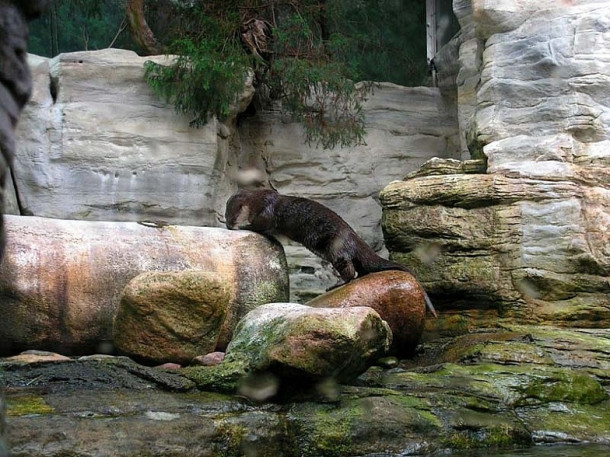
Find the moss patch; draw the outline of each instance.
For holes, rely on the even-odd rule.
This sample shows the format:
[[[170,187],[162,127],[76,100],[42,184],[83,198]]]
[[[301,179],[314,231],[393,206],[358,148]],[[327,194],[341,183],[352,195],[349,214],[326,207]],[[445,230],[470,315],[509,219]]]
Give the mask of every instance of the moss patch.
[[[7,399],[7,416],[17,416],[50,414],[54,413],[54,409],[49,405],[45,401],[42,397],[34,395],[22,395],[18,396],[12,396]]]
[[[563,370],[565,371],[558,371],[540,376],[535,375],[525,387],[521,388],[524,396],[517,404],[544,403],[565,401],[577,403],[583,405],[593,405],[604,401],[607,397],[606,393],[599,382],[598,382],[589,375],[575,371]]]
[[[247,374],[246,365],[240,361],[231,362],[224,360],[221,364],[214,366],[188,367],[181,370],[181,374],[195,383],[196,387],[202,390],[209,390],[218,392],[231,393],[236,392],[241,382]]]
[[[431,411],[428,400],[409,395],[399,395],[393,394],[389,396],[361,396],[349,399],[343,397],[339,403],[332,405],[301,404],[293,406],[288,414],[289,428],[294,439],[298,444],[299,449],[306,449],[306,456],[328,456],[361,455],[378,452],[381,448],[388,452],[401,452],[406,448],[414,445],[419,448],[427,448],[428,444],[437,438],[442,428],[441,420]],[[374,392],[365,388],[369,394]]]
[[[298,405],[290,411],[288,416],[291,427],[292,439],[298,443],[300,449],[304,450],[303,456],[335,456],[344,455],[352,449],[352,441],[354,434],[355,423],[363,416],[364,412],[358,402],[339,405],[317,405],[309,403]]]
[[[606,401],[597,405],[578,405],[562,403],[552,403],[543,408],[536,408],[526,407],[517,409],[517,414],[531,431],[535,441],[544,443],[567,442],[608,442],[610,438],[610,402]]]

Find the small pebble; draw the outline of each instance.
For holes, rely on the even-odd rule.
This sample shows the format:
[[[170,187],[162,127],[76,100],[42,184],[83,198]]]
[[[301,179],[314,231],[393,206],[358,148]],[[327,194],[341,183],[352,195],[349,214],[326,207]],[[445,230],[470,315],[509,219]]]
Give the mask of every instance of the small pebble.
[[[193,365],[212,366],[218,365],[224,360],[225,354],[224,352],[213,352],[202,356],[198,356],[193,359]]]
[[[68,357],[56,353],[44,351],[30,350],[22,353],[18,355],[11,357],[5,359],[6,361],[16,363],[22,363],[26,364],[30,363],[49,362],[63,362],[73,360]]]
[[[183,367],[179,364],[175,363],[165,363],[156,367],[157,368],[167,370],[178,370],[182,368]]]

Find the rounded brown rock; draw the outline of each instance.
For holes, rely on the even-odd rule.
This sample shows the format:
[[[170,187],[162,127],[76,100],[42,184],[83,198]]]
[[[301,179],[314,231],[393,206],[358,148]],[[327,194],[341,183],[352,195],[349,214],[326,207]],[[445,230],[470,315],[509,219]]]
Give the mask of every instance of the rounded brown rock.
[[[391,354],[402,356],[412,355],[423,333],[426,311],[424,290],[411,273],[400,271],[391,270],[366,275],[343,286],[332,290],[306,303],[309,306],[316,307],[343,308],[359,306],[365,306],[373,308],[387,322],[393,333],[393,342],[390,350]]]

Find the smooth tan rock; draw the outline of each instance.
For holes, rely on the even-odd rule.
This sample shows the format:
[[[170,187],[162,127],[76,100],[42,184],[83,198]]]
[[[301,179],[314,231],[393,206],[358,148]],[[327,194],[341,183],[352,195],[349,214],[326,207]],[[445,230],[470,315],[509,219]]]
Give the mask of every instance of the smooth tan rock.
[[[42,363],[47,363],[68,362],[73,360],[68,357],[60,354],[44,351],[40,351],[32,350],[30,351],[25,351],[18,355],[6,358],[5,361],[11,363],[27,364]]]
[[[288,283],[285,259],[281,245],[251,232],[199,227],[171,226],[156,228],[134,223],[71,221],[30,217],[6,216],[8,241],[4,259],[0,267],[0,354],[13,354],[24,349],[56,350],[62,353],[86,353],[99,352],[98,347],[112,342],[112,322],[125,286],[139,274],[150,271],[204,270],[214,274],[229,288],[230,308],[217,346],[225,347],[238,320],[257,305],[288,297]]]
[[[222,274],[199,270],[184,270],[175,272],[148,272],[140,274],[131,280],[125,288],[114,320],[113,339],[116,349],[132,358],[155,364],[170,362],[188,364],[199,354],[210,352],[216,348],[232,299],[230,288]]]
[[[346,285],[330,291],[306,303],[309,306],[320,308],[347,308],[364,306],[373,308],[389,326],[392,331],[393,338],[390,353],[401,356],[410,356],[416,348],[423,331],[426,314],[426,308],[423,289],[417,281],[411,274],[400,271],[384,271],[386,272],[373,273],[352,281]]]
[[[181,365],[176,363],[172,363],[168,362],[169,363],[165,363],[158,366],[156,368],[169,371],[176,371],[181,369],[182,367]]]

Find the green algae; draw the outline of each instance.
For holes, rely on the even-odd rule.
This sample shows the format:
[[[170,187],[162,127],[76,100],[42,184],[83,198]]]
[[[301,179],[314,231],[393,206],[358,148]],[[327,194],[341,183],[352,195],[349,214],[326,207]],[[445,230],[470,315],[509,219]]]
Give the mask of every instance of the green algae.
[[[46,403],[43,397],[35,395],[20,395],[16,396],[7,397],[7,409],[6,413],[9,417],[14,416],[37,415],[50,414],[54,414],[54,408]]]
[[[505,403],[510,406],[517,406],[548,403],[558,401],[565,401],[583,404],[595,404],[605,400],[608,396],[600,382],[586,371],[540,365],[520,365],[510,366],[491,363],[483,363],[476,365],[442,364],[433,371],[422,372],[391,370],[381,379],[386,386],[401,390],[422,392],[441,391],[447,394],[461,393]]]
[[[533,376],[531,381],[522,389],[524,396],[515,404],[518,405],[535,403],[566,402],[572,402],[583,405],[594,405],[605,400],[608,396],[601,384],[590,376],[586,374],[568,370],[554,372],[543,376]]]
[[[490,389],[481,389],[482,386],[491,385],[503,401],[510,405],[515,406],[546,403],[556,401],[568,401],[584,404],[593,404],[598,403],[606,399],[607,395],[600,383],[584,371],[565,368],[538,366],[507,366],[488,363],[474,366],[462,366],[448,365],[439,373],[465,381],[463,387],[467,390],[473,392],[489,393]]]
[[[232,393],[236,392],[241,382],[248,373],[245,361],[228,361],[225,359],[221,364],[214,366],[196,366],[183,368],[179,371],[183,376],[194,382],[197,388],[203,390],[208,390],[225,393]]]
[[[510,423],[499,419],[495,423],[483,424],[473,424],[465,425],[451,432],[446,438],[442,440],[442,447],[454,450],[460,450],[482,448],[506,448],[528,446],[532,444],[532,439],[530,434],[526,428],[522,425],[517,423]]]
[[[545,326],[530,326],[505,324],[504,326],[512,331],[530,335],[536,344],[543,347],[564,348],[575,349],[577,348],[594,352],[598,355],[610,356],[610,329],[600,330],[573,329]]]
[[[263,304],[277,302],[284,302],[289,300],[289,290],[288,281],[283,281],[276,278],[271,278],[267,279],[262,279],[256,282],[256,287],[251,288],[244,304],[245,309],[249,311]]]
[[[247,427],[243,424],[235,423],[225,419],[214,420],[214,427],[219,436],[220,445],[223,451],[223,456],[230,457],[238,457],[243,455],[244,441],[249,432]]]
[[[362,418],[364,412],[360,405],[350,402],[346,405],[317,405],[310,403],[297,405],[289,412],[288,417],[292,439],[297,442],[300,449],[304,450],[303,457],[316,456],[326,457],[344,455],[350,451],[356,422]]]
[[[606,401],[596,405],[578,405],[566,403],[552,403],[543,408],[522,407],[517,409],[517,414],[531,431],[535,441],[547,443],[562,442],[608,442],[610,438],[610,402]]]
[[[324,405],[308,403],[294,405],[287,414],[290,433],[305,456],[336,456],[365,454],[384,449],[393,452],[398,452],[415,443],[419,446],[427,446],[427,442],[437,438],[443,424],[430,409],[429,401],[412,396],[393,395],[391,396],[365,396],[349,399],[342,396],[341,401],[332,405]],[[365,389],[369,394],[374,391]]]

